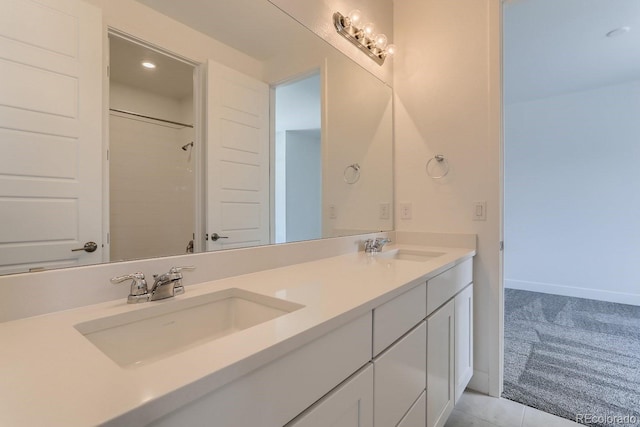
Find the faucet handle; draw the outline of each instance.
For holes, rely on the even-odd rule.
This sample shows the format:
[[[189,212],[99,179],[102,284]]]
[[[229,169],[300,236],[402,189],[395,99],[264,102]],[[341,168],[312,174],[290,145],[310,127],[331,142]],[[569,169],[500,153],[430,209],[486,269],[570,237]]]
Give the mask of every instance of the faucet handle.
[[[369,253],[370,252],[371,252],[374,245],[374,240],[372,239],[365,239],[367,240],[363,240],[362,242],[364,245],[365,252]]]
[[[172,267],[169,271],[169,273],[179,273],[182,271],[189,271],[194,270],[197,268],[194,266],[183,266],[179,267]]]
[[[121,276],[117,276],[110,279],[111,283],[116,284],[123,282],[127,280],[131,280],[130,289],[130,293],[127,300],[128,303],[135,303],[148,301],[149,297],[147,283],[144,274],[141,272],[134,273]]]
[[[174,286],[174,295],[179,295],[184,293],[184,287],[182,284],[182,279],[183,277],[181,273],[183,271],[188,271],[195,270],[196,266],[182,266],[180,267],[173,267],[170,269],[168,274],[173,278],[177,280]]]

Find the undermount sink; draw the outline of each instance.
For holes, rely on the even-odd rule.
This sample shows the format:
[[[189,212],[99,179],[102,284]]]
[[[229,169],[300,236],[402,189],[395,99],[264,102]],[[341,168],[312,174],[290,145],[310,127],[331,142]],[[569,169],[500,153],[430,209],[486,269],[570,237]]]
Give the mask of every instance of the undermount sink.
[[[382,258],[402,260],[422,262],[428,261],[445,254],[442,252],[436,252],[419,250],[401,249],[395,249],[390,251],[382,252],[378,253],[377,256]]]
[[[279,317],[304,307],[299,304],[235,288],[225,290],[187,299],[168,301],[147,308],[77,324],[75,328],[107,356],[123,367],[135,367],[180,352],[206,342],[218,339]]]

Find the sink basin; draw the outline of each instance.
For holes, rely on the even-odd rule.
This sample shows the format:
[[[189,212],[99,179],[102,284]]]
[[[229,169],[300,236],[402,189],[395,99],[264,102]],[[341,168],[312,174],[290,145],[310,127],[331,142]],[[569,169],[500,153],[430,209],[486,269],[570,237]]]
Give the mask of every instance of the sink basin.
[[[292,302],[266,296],[235,288],[225,290],[187,299],[168,301],[147,308],[77,324],[75,328],[107,356],[123,367],[135,367],[180,352],[206,342],[220,338],[268,321],[304,307]]]
[[[440,256],[444,255],[444,253],[440,252],[424,251],[420,250],[398,249],[388,251],[379,253],[376,255],[381,258],[395,259],[402,260],[422,262],[428,261]]]

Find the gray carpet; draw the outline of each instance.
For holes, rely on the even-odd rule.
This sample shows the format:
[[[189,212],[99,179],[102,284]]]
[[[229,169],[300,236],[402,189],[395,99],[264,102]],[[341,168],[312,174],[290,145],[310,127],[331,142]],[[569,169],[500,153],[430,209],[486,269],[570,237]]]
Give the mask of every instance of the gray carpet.
[[[504,388],[503,397],[552,414],[575,421],[578,414],[592,414],[591,422],[581,422],[590,426],[640,426],[640,307],[599,301],[516,290],[505,289],[505,333]]]

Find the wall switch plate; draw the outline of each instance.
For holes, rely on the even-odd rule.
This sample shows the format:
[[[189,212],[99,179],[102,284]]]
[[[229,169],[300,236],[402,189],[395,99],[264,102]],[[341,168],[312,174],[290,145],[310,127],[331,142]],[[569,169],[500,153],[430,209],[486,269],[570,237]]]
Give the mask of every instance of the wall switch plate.
[[[337,217],[337,210],[335,205],[330,205],[329,208],[329,218],[332,219],[336,219]]]
[[[390,203],[381,203],[379,206],[379,219],[387,220],[390,219]]]
[[[404,202],[406,203],[401,203],[399,204],[400,212],[400,218],[404,220],[407,220],[412,218],[412,203],[408,202]]]
[[[473,207],[473,220],[478,221],[486,221],[487,217],[486,216],[486,201],[477,201],[479,202],[474,202]]]

